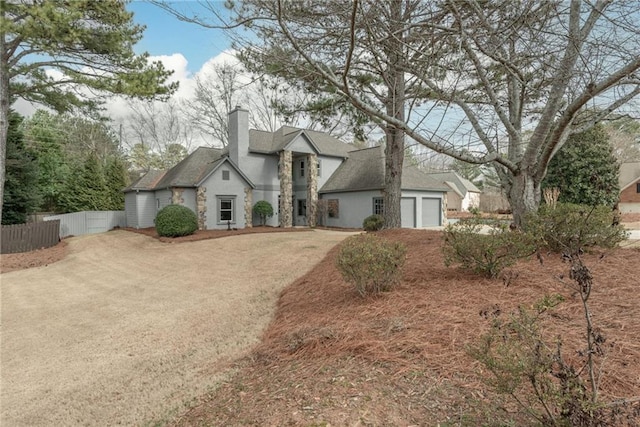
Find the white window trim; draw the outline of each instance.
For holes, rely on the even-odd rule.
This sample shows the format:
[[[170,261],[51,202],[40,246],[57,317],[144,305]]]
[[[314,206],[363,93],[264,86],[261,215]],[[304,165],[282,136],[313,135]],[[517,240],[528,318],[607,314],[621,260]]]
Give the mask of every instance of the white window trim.
[[[374,197],[372,203],[372,213],[374,214],[383,215],[384,213],[384,198],[382,197]],[[382,211],[381,213],[376,213],[376,201],[379,200],[381,201]]]
[[[222,214],[221,216],[222,211],[221,204],[223,200],[231,200],[231,218],[230,223],[235,225],[236,221],[236,196],[226,195],[216,195],[217,213],[217,224],[221,225],[222,224],[227,224],[228,220],[222,220]]]

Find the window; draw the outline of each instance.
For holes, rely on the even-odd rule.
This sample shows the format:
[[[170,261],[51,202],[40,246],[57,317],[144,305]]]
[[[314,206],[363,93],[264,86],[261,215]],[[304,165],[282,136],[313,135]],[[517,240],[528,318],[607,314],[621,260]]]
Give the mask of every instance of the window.
[[[306,216],[306,199],[301,199],[299,200],[298,201],[298,216]]]
[[[300,161],[300,177],[304,177],[305,176],[304,173],[304,169],[305,165],[304,161]]]
[[[235,202],[235,198],[231,197],[218,197],[218,207],[219,215],[218,214],[219,222],[235,222],[234,208]]]
[[[376,197],[374,198],[373,199],[373,214],[382,215],[384,214],[384,199],[381,197]]]
[[[640,182],[636,184],[636,192],[639,193],[640,193]]]
[[[230,174],[229,170],[223,170],[222,173],[222,180],[229,181],[230,179]]]
[[[319,158],[317,161],[317,176],[320,177],[321,175],[321,161]]]

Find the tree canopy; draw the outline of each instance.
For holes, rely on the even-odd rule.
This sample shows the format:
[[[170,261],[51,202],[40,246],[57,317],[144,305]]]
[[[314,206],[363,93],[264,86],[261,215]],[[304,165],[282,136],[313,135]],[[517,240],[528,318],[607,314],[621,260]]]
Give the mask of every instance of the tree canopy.
[[[541,195],[541,184],[550,161],[571,134],[582,132],[615,112],[620,112],[640,94],[640,4],[636,2],[594,1],[499,1],[451,0],[430,3],[419,0],[371,0],[290,2],[283,0],[247,0],[242,2],[231,2],[233,20],[226,23],[212,2],[210,17],[177,15],[204,25],[243,28],[237,37],[237,46],[266,73],[279,75],[339,102],[346,101],[359,112],[393,132],[399,130],[430,149],[470,163],[489,163],[494,166],[511,204],[515,221],[519,224],[525,212],[537,209]],[[406,116],[402,117],[386,100],[402,100]]]
[[[168,95],[176,89],[177,83],[166,84],[170,73],[159,62],[149,63],[148,54],[136,55],[132,47],[141,39],[144,27],[134,24],[131,13],[126,10],[124,2],[116,0],[92,1],[65,1],[61,0],[27,1],[3,1],[0,5],[0,195],[3,191],[9,107],[18,98],[47,106],[59,112],[63,112],[85,107],[94,108],[109,94],[118,94],[146,98]]]

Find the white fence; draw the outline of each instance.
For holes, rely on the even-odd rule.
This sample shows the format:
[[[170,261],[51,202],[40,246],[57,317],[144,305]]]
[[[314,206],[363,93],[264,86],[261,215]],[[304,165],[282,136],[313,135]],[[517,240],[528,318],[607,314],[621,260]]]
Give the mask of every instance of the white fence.
[[[126,227],[126,217],[124,211],[85,211],[79,212],[48,216],[44,218],[45,221],[56,220],[60,220],[60,238],[71,236],[77,236],[87,234],[98,233],[108,231],[116,227]]]

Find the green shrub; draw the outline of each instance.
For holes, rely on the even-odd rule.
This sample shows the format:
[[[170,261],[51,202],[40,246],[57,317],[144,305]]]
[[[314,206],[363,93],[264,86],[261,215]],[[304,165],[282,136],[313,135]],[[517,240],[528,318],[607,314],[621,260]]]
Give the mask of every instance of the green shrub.
[[[268,218],[273,216],[274,212],[272,205],[268,201],[262,200],[256,203],[253,207],[253,212],[260,217],[261,225],[265,225]]]
[[[509,230],[506,223],[501,221],[475,218],[460,221],[445,228],[444,235],[443,253],[446,266],[458,264],[464,269],[473,271],[491,278],[495,277],[505,268],[514,264],[518,259],[526,257],[534,253],[536,249],[535,241],[529,234]],[[480,234],[483,230],[487,234]]]
[[[349,237],[342,245],[336,261],[336,266],[341,273],[345,281],[353,285],[361,296],[388,291],[399,281],[406,256],[406,247],[401,243],[392,241],[370,234]]]
[[[596,246],[608,248],[614,247],[619,243],[627,238],[627,234],[623,226],[617,224],[614,211],[605,206],[592,206],[558,203],[555,208],[545,205],[541,206],[537,213],[529,215],[525,218],[524,226],[528,232],[536,237],[540,246],[544,246],[553,251],[559,252],[564,251],[571,253],[590,247]]]
[[[384,218],[380,215],[374,214],[364,219],[363,223],[363,227],[365,231],[377,231],[381,230],[384,224]]]
[[[168,205],[159,211],[156,217],[155,222],[156,231],[160,236],[167,237],[176,237],[190,235],[194,233],[198,228],[197,215],[190,209],[181,205]]]

